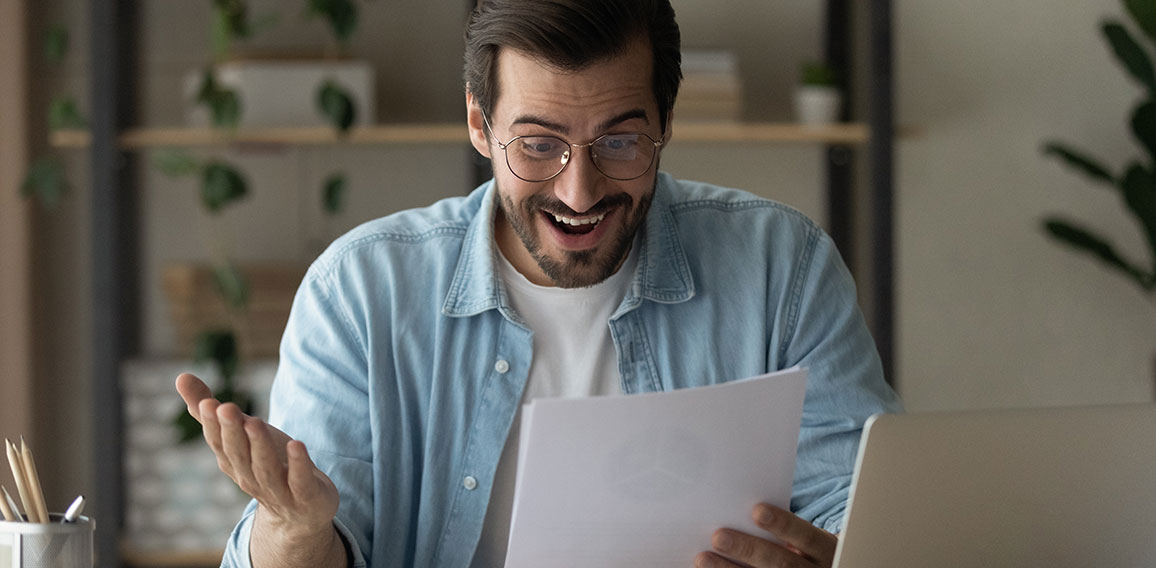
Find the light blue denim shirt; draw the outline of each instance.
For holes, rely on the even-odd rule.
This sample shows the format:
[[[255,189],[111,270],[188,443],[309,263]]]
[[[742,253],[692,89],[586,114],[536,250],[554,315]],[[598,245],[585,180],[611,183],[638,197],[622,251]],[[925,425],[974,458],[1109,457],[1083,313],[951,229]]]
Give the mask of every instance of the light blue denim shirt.
[[[479,538],[497,464],[521,398],[533,354],[530,330],[510,307],[501,277],[493,235],[494,189],[491,181],[467,195],[366,223],[337,240],[311,266],[297,294],[281,346],[281,357],[271,397],[271,422],[305,444],[317,465],[334,480],[342,497],[335,524],[351,546],[356,566],[468,567]],[[878,355],[857,305],[854,284],[830,238],[800,212],[744,192],[675,179],[660,172],[652,207],[641,230],[639,261],[626,297],[608,323],[617,353],[622,390],[628,394],[710,385],[798,365],[809,368],[791,507],[800,516],[832,532],[840,529],[862,424],[872,413],[897,411],[900,404],[883,379]],[[223,566],[249,566],[248,543],[255,503],[251,503],[229,541]]]

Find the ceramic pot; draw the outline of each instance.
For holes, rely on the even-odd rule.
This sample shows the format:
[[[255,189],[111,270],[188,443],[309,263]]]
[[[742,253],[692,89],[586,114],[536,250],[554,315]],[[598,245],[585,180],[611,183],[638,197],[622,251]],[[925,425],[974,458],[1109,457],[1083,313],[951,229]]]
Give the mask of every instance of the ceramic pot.
[[[797,88],[795,94],[795,100],[796,118],[800,124],[815,126],[829,125],[838,122],[842,103],[842,96],[836,88],[832,87],[803,85]]]

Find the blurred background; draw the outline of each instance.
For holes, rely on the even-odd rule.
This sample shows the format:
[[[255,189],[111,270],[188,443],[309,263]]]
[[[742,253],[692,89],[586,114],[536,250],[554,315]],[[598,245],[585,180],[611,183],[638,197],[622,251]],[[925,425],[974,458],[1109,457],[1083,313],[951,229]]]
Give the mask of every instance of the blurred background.
[[[62,509],[76,494],[90,495],[103,565],[213,566],[244,501],[200,443],[181,444],[180,402],[171,384],[178,372],[196,370],[261,414],[289,301],[305,268],[333,238],[363,221],[470,191],[487,174],[465,139],[461,31],[472,2],[208,0],[164,1],[0,0],[0,436],[25,437],[36,451],[49,508]],[[1120,3],[1030,0],[982,3],[850,1],[673,0],[683,35],[687,78],[661,168],[679,177],[738,187],[798,207],[835,235],[860,287],[860,300],[908,411],[1148,402],[1156,396],[1156,311],[1150,281],[1130,276],[1047,235],[1043,220],[1056,214],[1089,229],[1131,263],[1151,274],[1155,247],[1118,190],[1044,146],[1059,141],[1097,160],[1116,180],[1134,160],[1151,168],[1151,153],[1129,127],[1133,111],[1153,90],[1121,66],[1101,26],[1114,20],[1149,55],[1153,42]],[[796,94],[816,83],[833,83],[844,102],[834,124],[802,124]],[[872,122],[891,113],[894,135]],[[1147,196],[1148,216],[1156,220],[1156,197]]]

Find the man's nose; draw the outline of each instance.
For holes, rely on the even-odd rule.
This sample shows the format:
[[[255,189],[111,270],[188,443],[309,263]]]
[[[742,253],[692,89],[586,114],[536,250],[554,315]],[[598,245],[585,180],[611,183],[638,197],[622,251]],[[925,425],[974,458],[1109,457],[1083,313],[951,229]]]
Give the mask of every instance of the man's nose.
[[[594,165],[589,154],[591,149],[587,147],[571,148],[566,166],[563,170],[554,180],[554,190],[555,196],[573,210],[579,213],[587,211],[600,201],[605,193],[603,186],[605,179]]]

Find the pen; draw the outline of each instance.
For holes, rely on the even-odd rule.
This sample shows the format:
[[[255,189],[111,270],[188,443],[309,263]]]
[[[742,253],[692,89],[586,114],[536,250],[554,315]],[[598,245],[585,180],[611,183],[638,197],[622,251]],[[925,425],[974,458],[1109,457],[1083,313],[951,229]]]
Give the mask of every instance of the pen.
[[[62,523],[72,523],[78,518],[85,505],[85,499],[83,495],[77,497],[68,508],[63,518]]]

